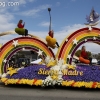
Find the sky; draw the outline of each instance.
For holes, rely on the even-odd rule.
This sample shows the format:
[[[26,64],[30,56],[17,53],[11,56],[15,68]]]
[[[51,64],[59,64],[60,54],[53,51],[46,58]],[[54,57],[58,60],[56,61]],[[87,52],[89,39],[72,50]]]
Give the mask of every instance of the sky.
[[[85,27],[87,27],[83,24],[86,23],[86,15],[89,15],[92,8],[93,7],[100,15],[100,0],[13,0],[13,5],[14,6],[8,6],[8,2],[12,2],[12,0],[0,0],[0,33],[8,31],[13,31],[16,27],[19,20],[22,19],[25,23],[25,28],[28,29],[29,33],[30,34],[38,36],[42,38],[44,38],[48,35],[50,19],[48,8],[51,8],[51,19],[52,25],[51,29],[53,29],[55,34],[55,38],[56,38],[59,44],[70,34],[78,29]],[[90,51],[93,53],[99,53],[100,51],[100,46],[96,44],[92,43],[92,47],[89,42],[88,44],[85,44],[88,51]],[[17,33],[12,35],[8,35],[0,37],[0,43],[5,43],[11,39],[18,37]],[[100,24],[99,23],[96,27],[100,28]],[[18,5],[14,5],[15,2],[18,2]],[[4,2],[6,5],[5,7],[3,4]],[[56,52],[57,48],[55,51]]]

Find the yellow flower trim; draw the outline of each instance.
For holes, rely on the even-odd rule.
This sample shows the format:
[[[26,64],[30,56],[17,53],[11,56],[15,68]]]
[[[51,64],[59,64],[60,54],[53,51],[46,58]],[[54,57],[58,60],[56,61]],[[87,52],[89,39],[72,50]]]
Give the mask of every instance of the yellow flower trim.
[[[87,88],[92,88],[93,82],[85,82],[85,85],[83,85]]]
[[[62,86],[71,86],[72,84],[73,82],[74,84],[74,80],[70,81],[64,81],[62,82]]]
[[[7,79],[8,78],[1,78],[1,82],[5,82]]]
[[[15,83],[19,80],[17,79],[8,79],[5,83],[5,85],[10,84],[17,84]]]
[[[97,83],[96,87],[99,88],[100,88],[100,82],[97,82]]]
[[[83,87],[84,86],[84,82],[75,82],[74,85],[74,87]]]
[[[100,82],[91,82],[93,81],[89,82],[79,81],[78,82],[72,81],[63,81],[62,84],[62,86],[66,86],[79,87],[92,88],[100,88]]]
[[[39,86],[40,86],[44,83],[43,82],[42,80],[37,80],[34,84],[34,85]]]
[[[12,84],[25,84],[32,85],[41,86],[43,84],[43,80],[39,80],[33,79],[34,80],[24,79],[11,79],[5,78],[1,78],[1,82],[5,83],[5,85]],[[100,82],[91,82],[93,81],[89,82],[87,82],[81,81],[83,82],[80,81],[76,82],[73,80],[69,81],[62,81],[62,86],[68,86],[77,87],[81,88],[79,87],[92,88],[100,88]]]
[[[43,83],[43,80],[36,80],[36,82],[33,78],[33,80],[25,79],[13,79],[3,78],[2,77],[1,82],[5,83],[5,85],[12,84],[23,84],[34,85],[39,86],[40,84],[40,87]]]

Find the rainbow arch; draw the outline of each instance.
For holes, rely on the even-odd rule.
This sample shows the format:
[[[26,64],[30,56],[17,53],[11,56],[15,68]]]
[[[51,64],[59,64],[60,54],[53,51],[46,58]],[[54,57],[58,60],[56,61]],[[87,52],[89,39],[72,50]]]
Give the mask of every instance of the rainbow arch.
[[[7,64],[9,60],[12,56],[13,54],[21,50],[22,50],[22,48],[33,50],[33,51],[38,52],[39,50],[43,51],[43,56],[47,56],[47,55],[51,57],[55,57],[55,56],[51,49],[49,48],[48,47],[46,43],[45,43],[41,40],[36,38],[28,37],[19,37],[17,38],[16,38],[12,40],[9,41],[1,47],[0,56],[0,73],[5,73],[7,70]],[[13,41],[18,41],[18,45],[16,46],[13,45]]]
[[[92,27],[92,30],[89,30],[89,28],[83,28],[76,31],[72,33],[72,34],[65,38],[60,47],[56,55],[56,56],[59,60],[60,58],[66,61],[66,63],[71,64],[73,57],[75,53],[78,48],[78,47],[87,42],[93,42],[99,44],[100,44],[100,29],[98,28]]]

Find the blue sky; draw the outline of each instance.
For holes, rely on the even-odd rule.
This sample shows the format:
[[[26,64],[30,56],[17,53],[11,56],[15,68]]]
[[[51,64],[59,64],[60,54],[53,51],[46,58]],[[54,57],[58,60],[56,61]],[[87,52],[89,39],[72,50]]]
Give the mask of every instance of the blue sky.
[[[54,29],[54,31],[58,31],[62,30],[63,27],[75,24],[84,24],[86,22],[85,17],[87,16],[85,15],[90,13],[92,7],[94,7],[96,11],[100,13],[99,8],[100,10],[99,3],[100,5],[100,1],[98,0],[34,0],[31,2],[27,2],[24,4],[20,4],[20,1],[19,4],[18,9],[20,10],[16,11],[13,11],[13,6],[12,9],[8,9],[10,10],[8,11],[12,10],[11,11],[12,14],[15,13],[14,15],[15,19],[11,21],[14,21],[16,24],[19,19],[23,19],[26,23],[26,28],[32,31],[48,31],[49,15],[49,13],[47,9],[49,6],[51,9],[52,25],[52,29]],[[8,7],[10,8],[12,8],[10,7]]]
[[[48,10],[49,6],[51,9],[52,27],[55,33],[55,37],[60,44],[66,36],[67,37],[70,33],[71,33],[77,30],[78,29],[85,27],[87,27],[83,24],[86,23],[86,15],[89,15],[92,8],[93,7],[100,15],[100,0],[13,0],[14,1],[12,2],[17,2],[20,4],[16,6],[9,6],[4,7],[0,6],[0,31],[1,33],[4,32],[12,30],[13,31],[17,24],[20,19],[24,19],[22,20],[26,23],[25,28],[27,28],[31,34],[36,35],[40,37],[44,38],[47,36],[49,28],[49,23],[50,19]],[[17,35],[9,35],[1,37],[0,42],[1,43],[5,43],[11,39],[12,39],[19,36]],[[95,52],[99,52],[100,48],[98,45],[94,44],[94,48],[88,46],[90,44],[86,44],[87,46],[88,47],[87,49],[92,52],[95,53]],[[12,1],[12,0],[0,0],[0,3],[5,2],[7,5],[7,3]],[[98,24],[97,27],[100,27],[100,24]]]

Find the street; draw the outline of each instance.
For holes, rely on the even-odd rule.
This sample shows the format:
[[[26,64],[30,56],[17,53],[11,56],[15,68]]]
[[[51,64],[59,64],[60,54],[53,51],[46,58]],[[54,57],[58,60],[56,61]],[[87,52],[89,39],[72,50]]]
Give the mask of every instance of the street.
[[[47,88],[43,88],[34,86],[22,85],[12,85],[6,86],[2,84],[0,84],[0,100],[100,100],[100,89],[85,89],[69,88],[65,87],[65,88],[59,87],[53,88],[55,87]]]

